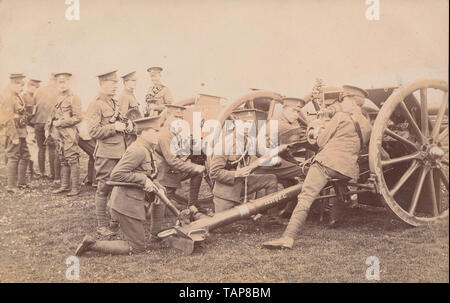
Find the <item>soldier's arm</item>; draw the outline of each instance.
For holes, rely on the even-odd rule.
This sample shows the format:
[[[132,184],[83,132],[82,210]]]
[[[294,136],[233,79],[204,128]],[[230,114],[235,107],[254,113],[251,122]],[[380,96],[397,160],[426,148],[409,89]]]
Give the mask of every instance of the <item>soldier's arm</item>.
[[[147,178],[146,174],[139,172],[133,172],[136,168],[140,166],[143,161],[144,161],[146,156],[144,152],[134,149],[132,150],[128,149],[114,168],[111,173],[111,181],[122,182],[136,183],[144,186],[146,182]]]
[[[16,126],[16,120],[18,117],[17,111],[16,110],[17,106],[16,101],[15,99],[11,99],[11,101],[7,101],[6,104],[6,112],[8,121],[7,124],[7,128],[8,136],[11,140],[18,139],[19,135]]]
[[[65,118],[67,119],[60,120],[60,127],[68,127],[73,126],[81,122],[81,100],[76,96],[74,96],[72,102],[72,116],[69,118]]]
[[[160,136],[158,143],[162,154],[167,163],[174,169],[184,172],[195,173],[200,165],[195,164],[189,161],[184,161],[180,159],[175,155],[172,152],[170,148],[171,141],[173,137],[166,132],[162,132]]]
[[[102,125],[101,122],[102,118],[102,114],[100,108],[96,105],[95,100],[89,107],[87,115],[88,130],[91,137],[95,139],[104,139],[112,136],[116,134],[115,126],[111,123],[106,125]]]
[[[119,112],[122,116],[126,116],[127,113],[129,108],[129,103],[130,103],[128,98],[122,94],[119,98],[118,101]]]
[[[164,103],[167,104],[171,104],[173,103],[173,99],[172,95],[170,91],[167,87],[164,87]]]
[[[338,113],[326,124],[324,129],[320,132],[317,138],[317,145],[321,148],[326,145],[326,144],[333,136],[338,128],[341,117],[341,114]]]
[[[230,171],[225,169],[227,161],[227,157],[223,155],[214,155],[211,160],[211,164],[210,171],[209,175],[212,181],[218,181],[225,184],[232,185],[235,183],[235,171]]]

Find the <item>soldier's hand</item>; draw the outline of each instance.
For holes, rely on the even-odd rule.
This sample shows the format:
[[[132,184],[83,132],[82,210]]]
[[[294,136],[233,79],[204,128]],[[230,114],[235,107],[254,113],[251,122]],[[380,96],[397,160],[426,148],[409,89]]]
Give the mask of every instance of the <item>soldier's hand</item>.
[[[155,185],[151,179],[147,178],[146,181],[145,185],[144,186],[144,190],[148,192],[151,192],[156,190]]]
[[[153,180],[154,185],[160,190],[161,190],[165,193],[163,194],[166,194],[166,190],[165,187],[160,184],[159,181],[155,180]]]
[[[130,133],[134,130],[134,126],[132,121],[130,120],[128,120],[126,124],[126,129],[124,130],[128,133]]]
[[[205,171],[205,166],[199,165],[197,165],[195,169],[195,171],[199,174],[203,174]]]
[[[12,140],[12,144],[17,145],[20,143],[19,138],[14,139]]]
[[[123,132],[126,128],[126,124],[122,122],[118,121],[117,120],[114,124],[115,130],[119,132]]]
[[[61,123],[59,120],[54,120],[53,122],[53,126],[58,127],[62,124]]]
[[[244,178],[250,175],[251,171],[252,171],[252,167],[248,166],[244,167],[242,167],[236,170],[235,173],[235,178]]]

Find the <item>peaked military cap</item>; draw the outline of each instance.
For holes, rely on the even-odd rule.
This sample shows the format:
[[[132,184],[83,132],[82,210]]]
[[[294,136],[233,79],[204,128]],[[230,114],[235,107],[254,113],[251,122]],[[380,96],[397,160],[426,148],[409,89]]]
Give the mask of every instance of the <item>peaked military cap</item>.
[[[135,71],[128,73],[120,77],[123,78],[125,80],[133,79],[134,78],[135,80],[136,71]]]
[[[147,70],[147,72],[153,72],[153,71],[157,72],[161,72],[163,69],[163,68],[156,66],[154,67],[149,67]]]
[[[369,95],[367,91],[358,87],[349,85],[343,85],[342,99],[343,98],[347,96],[358,96],[364,98],[368,98]]]
[[[29,79],[29,83],[30,82],[38,84],[42,81],[41,80],[33,79]]]
[[[12,79],[22,79],[26,77],[26,76],[20,73],[13,73],[12,75],[11,73],[9,78]]]
[[[183,115],[186,109],[186,107],[178,105],[172,104],[167,104],[165,105],[168,112],[169,113],[177,117],[183,117]]]
[[[303,107],[304,107],[306,103],[303,99],[299,98],[286,97],[282,99],[283,106],[284,105],[294,109],[295,110],[299,111]]]
[[[137,132],[141,132],[142,130],[149,129],[159,130],[160,128],[160,116],[152,116],[154,117],[149,117],[132,120],[135,126]]]
[[[66,76],[70,76],[68,77],[72,76],[72,74],[68,72],[58,72],[54,74],[54,77],[63,76],[63,75]]]
[[[118,79],[117,74],[117,70],[115,70],[113,71],[98,75],[96,76],[98,77],[100,81],[117,81]]]

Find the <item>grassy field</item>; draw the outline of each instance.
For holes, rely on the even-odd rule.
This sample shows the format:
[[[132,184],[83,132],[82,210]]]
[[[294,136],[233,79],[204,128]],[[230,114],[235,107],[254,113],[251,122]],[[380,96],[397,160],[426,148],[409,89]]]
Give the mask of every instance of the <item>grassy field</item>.
[[[261,248],[262,242],[280,235],[285,226],[271,225],[264,219],[257,222],[246,220],[235,223],[231,233],[212,233],[204,244],[189,257],[163,243],[150,244],[147,253],[133,256],[107,256],[90,253],[80,258],[80,282],[367,282],[365,275],[367,267],[365,261],[368,256],[377,256],[380,262],[380,282],[449,282],[449,232],[448,220],[440,224],[416,228],[411,228],[393,219],[384,209],[353,209],[346,212],[344,224],[337,229],[329,230],[314,216],[310,217],[304,230],[298,238],[293,250],[287,251],[269,251]],[[74,198],[51,194],[52,185],[48,181],[34,180],[30,183],[34,189],[16,196],[8,195],[4,189],[6,182],[4,164],[0,168],[0,282],[66,282],[66,258],[74,254],[76,247],[86,233],[95,233],[94,189],[83,186],[81,196]],[[81,163],[86,168],[86,158]]]

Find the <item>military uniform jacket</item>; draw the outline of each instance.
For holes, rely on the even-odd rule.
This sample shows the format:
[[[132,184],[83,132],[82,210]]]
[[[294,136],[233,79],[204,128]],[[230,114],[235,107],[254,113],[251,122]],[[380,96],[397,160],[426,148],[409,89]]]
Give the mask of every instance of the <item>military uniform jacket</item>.
[[[119,111],[122,116],[126,116],[127,113],[129,109],[133,108],[137,108],[139,104],[138,103],[133,93],[125,89],[124,89],[121,94],[118,100]]]
[[[25,103],[26,108],[27,112],[30,116],[34,114],[35,102],[35,100],[33,96],[33,93],[26,91],[28,92],[23,93],[21,97]]]
[[[176,155],[172,152],[170,147],[172,140],[176,135],[170,131],[170,125],[166,125],[161,129],[158,142],[156,149],[157,154],[159,154],[161,160],[158,166],[158,180],[163,186],[174,187],[179,186],[180,182],[183,178],[183,173],[186,174],[195,173],[195,169],[198,165],[187,160],[187,156],[182,156]]]
[[[124,155],[111,172],[111,181],[134,183],[144,186],[146,182],[147,177],[155,172],[154,155],[150,144],[139,138],[135,142],[128,147]],[[109,202],[109,206],[116,211],[124,215],[140,220],[145,220],[145,193],[142,189],[129,187],[115,186],[112,191]]]
[[[57,120],[60,124],[59,126],[55,126],[51,128],[51,135],[59,142],[61,147],[65,150],[77,145],[79,137],[78,130],[76,125],[81,121],[81,101],[78,96],[74,95],[72,91],[69,90],[65,92],[57,95],[55,105],[48,121],[49,127],[52,122]]]
[[[213,155],[210,162],[210,170],[209,175],[214,184],[212,192],[214,196],[231,201],[240,202],[241,193],[244,186],[244,178],[235,178],[235,172],[237,168],[237,164],[232,165],[232,162],[238,160],[240,156],[238,155]]]
[[[87,118],[89,135],[94,139],[97,139],[97,145],[94,153],[94,157],[99,157],[111,159],[120,159],[125,151],[125,144],[123,134],[116,132],[113,121],[112,123],[110,119],[114,116],[116,105],[115,101],[109,96],[102,94],[100,94],[90,105],[87,112]]]
[[[242,155],[237,152],[238,148],[235,148],[233,155],[228,155],[224,152],[221,154],[213,154],[209,162],[209,174],[210,178],[214,183],[213,189],[212,191],[214,196],[231,201],[240,202],[241,194],[244,187],[244,182],[245,178],[235,178],[235,172],[239,165],[243,165],[243,162],[248,163],[255,161],[258,158],[254,155],[246,155],[239,163],[235,163]],[[233,140],[233,136],[227,136],[224,140]]]
[[[350,114],[353,114],[353,118],[358,122],[360,126],[364,145],[369,141],[371,130],[370,122],[359,112],[356,111],[351,113],[343,112],[337,112],[329,122],[325,125],[325,129],[320,132],[317,139],[317,143],[319,147],[319,151],[314,160],[352,179],[357,180],[359,176],[359,168],[357,162],[360,149],[361,149],[359,137],[352,120]]]
[[[46,123],[53,108],[56,102],[56,98],[59,93],[56,88],[52,84],[47,86],[43,87],[37,89],[34,95],[34,102],[36,106],[35,112],[30,122],[34,124],[39,123]]]
[[[9,89],[3,94],[3,102],[1,112],[0,124],[5,126],[5,131],[6,136],[13,140],[20,138],[27,138],[27,131],[26,127],[27,123],[26,105],[23,99],[17,94]]]
[[[156,109],[160,110],[161,111],[165,109],[164,105],[167,104],[172,104],[173,102],[173,98],[171,93],[169,89],[165,86],[161,84],[159,85],[155,85],[149,89],[149,90],[146,96],[146,103],[148,104],[152,104],[156,105]]]

